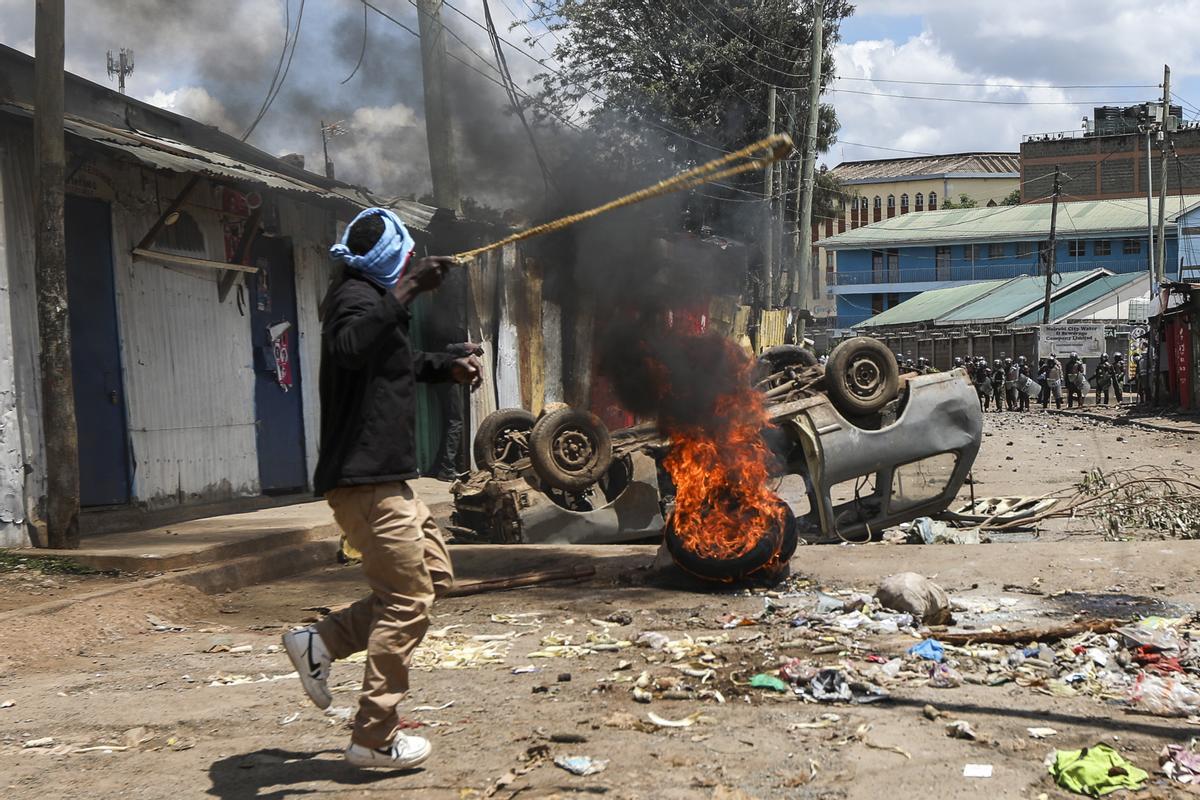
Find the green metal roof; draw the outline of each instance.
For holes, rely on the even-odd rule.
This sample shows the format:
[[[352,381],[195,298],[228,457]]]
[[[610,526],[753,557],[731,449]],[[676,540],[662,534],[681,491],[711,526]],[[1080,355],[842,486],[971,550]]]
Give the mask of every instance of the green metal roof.
[[[1054,321],[1070,318],[1073,313],[1091,304],[1109,294],[1114,293],[1137,281],[1148,279],[1146,272],[1103,276],[1051,301],[1050,319]],[[1039,307],[1014,320],[1012,324],[1040,324],[1042,320],[1042,308]]]
[[[838,250],[980,242],[1043,240],[1048,239],[1052,204],[1047,201],[1021,205],[914,212],[875,222],[820,240],[817,246]],[[1056,235],[1063,239],[1122,233],[1145,232],[1147,227],[1147,211],[1144,197],[1123,199],[1064,202],[1059,204]],[[1181,203],[1180,198],[1172,198],[1168,220],[1173,222]],[[1182,206],[1200,202],[1200,194],[1182,197]],[[1153,206],[1153,219],[1157,222],[1157,202]],[[1174,235],[1173,226],[1168,226],[1169,235]]]
[[[962,306],[973,301],[1005,284],[1009,280],[993,280],[925,291],[869,319],[855,325],[854,328],[866,328],[879,326],[908,325],[932,322]]]
[[[1029,306],[1044,299],[1045,291],[1045,278],[1041,276],[1021,276],[1008,281],[1001,287],[938,318],[935,324],[956,324],[981,321],[1009,321]],[[1059,273],[1061,280],[1052,290],[1052,299],[1063,296],[1084,281],[1106,274],[1103,270],[1095,269],[1079,272]]]

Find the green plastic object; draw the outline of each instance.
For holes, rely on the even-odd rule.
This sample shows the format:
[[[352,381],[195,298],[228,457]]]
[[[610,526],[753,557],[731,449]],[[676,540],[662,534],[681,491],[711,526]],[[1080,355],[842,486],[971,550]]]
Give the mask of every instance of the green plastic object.
[[[784,692],[788,691],[788,685],[778,677],[764,673],[760,673],[752,677],[749,685],[753,688],[767,689],[779,692]]]
[[[1050,773],[1060,787],[1092,797],[1098,797],[1123,789],[1137,790],[1142,788],[1149,776],[1147,772],[1135,766],[1106,744],[1098,744],[1081,750],[1056,751],[1054,761],[1049,768]]]

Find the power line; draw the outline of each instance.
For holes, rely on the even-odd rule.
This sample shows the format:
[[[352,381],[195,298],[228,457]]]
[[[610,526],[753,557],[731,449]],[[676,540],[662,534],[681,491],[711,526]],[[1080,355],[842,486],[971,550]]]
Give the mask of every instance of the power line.
[[[367,47],[368,25],[368,8],[364,3],[363,8],[363,32],[360,53],[356,64],[351,73],[339,83],[343,85],[353,78],[363,64]]]
[[[257,115],[251,124],[241,137],[242,141],[247,140],[269,110],[282,88],[288,74],[297,46],[304,14],[306,0],[300,0],[295,32],[291,35],[290,20],[290,0],[284,0],[285,8],[285,36],[284,47],[280,57],[280,63],[283,64],[283,55],[287,54],[286,62],[280,74],[278,66],[270,88]],[[288,51],[289,37],[291,46],[290,52]]]
[[[827,91],[839,93],[872,96],[899,99],[951,102],[974,104],[997,105],[1047,105],[1051,106],[1108,105],[1136,105],[1137,101],[1125,100],[1098,101],[1094,100],[1061,101],[1001,100],[992,100],[965,98],[954,98],[930,96],[892,94],[883,92],[876,92],[831,88]]]
[[[835,80],[893,84],[965,87],[996,88],[1027,89],[1126,89],[1159,88],[1159,84],[1115,84],[1111,85],[1091,84],[1066,84],[1054,85],[1032,84],[1005,84],[981,82],[950,82],[905,80],[864,77],[838,76]]]

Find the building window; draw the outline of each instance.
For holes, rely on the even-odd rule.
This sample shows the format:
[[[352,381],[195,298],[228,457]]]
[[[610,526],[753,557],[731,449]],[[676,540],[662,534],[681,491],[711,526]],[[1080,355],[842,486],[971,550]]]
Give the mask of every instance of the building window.
[[[1005,245],[997,243],[988,244],[988,259],[1000,259],[1005,257]]]
[[[936,275],[936,280],[949,280],[951,277],[951,248],[948,246],[937,246],[935,253]]]
[[[875,196],[873,203],[875,209],[882,209],[882,198],[879,196]]]
[[[1124,239],[1123,248],[1123,254],[1128,255],[1137,255],[1141,253],[1141,245],[1140,240],[1131,238]]]
[[[888,281],[894,283],[900,282],[899,255],[898,250],[892,249],[887,252],[887,259]]]
[[[1111,255],[1111,240],[1096,240],[1093,245],[1093,254],[1096,256],[1107,256]]]
[[[1029,242],[1016,242],[1016,257],[1019,259],[1031,257],[1033,250],[1033,243]]]
[[[915,194],[915,210],[919,211],[923,210],[924,204],[924,197],[922,193],[919,192]]]
[[[973,264],[980,260],[982,255],[982,249],[980,245],[971,244],[971,245],[964,245],[964,260],[968,263]]]
[[[821,296],[821,268],[819,260],[814,258],[810,267],[811,273],[810,277],[811,299],[815,300],[819,300]]]
[[[853,211],[857,211],[859,208],[859,198],[855,196],[852,200],[851,207]]]
[[[896,200],[894,195],[888,195],[887,200],[887,207],[890,209],[894,209],[896,206]]]
[[[937,210],[937,197],[936,192],[929,192],[929,210]]]
[[[836,271],[836,262],[834,250],[825,250],[826,264],[825,266],[827,278],[827,282],[832,282],[832,278],[830,276],[834,275]]]
[[[884,276],[884,255],[882,251],[874,250],[872,253],[872,281],[875,283],[883,283],[885,279]]]
[[[1068,257],[1082,257],[1086,255],[1086,243],[1082,240],[1070,240],[1068,243]]]
[[[900,206],[902,211],[907,211],[909,207],[909,197],[907,193],[900,195]]]
[[[173,254],[208,259],[205,237],[199,225],[193,216],[186,211],[180,210],[176,220],[164,226],[155,237],[154,244],[157,249]]]

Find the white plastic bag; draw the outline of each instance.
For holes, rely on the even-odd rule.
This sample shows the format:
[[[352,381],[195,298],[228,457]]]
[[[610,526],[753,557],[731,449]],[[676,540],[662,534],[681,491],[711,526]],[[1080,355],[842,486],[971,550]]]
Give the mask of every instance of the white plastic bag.
[[[1189,716],[1200,712],[1200,694],[1179,680],[1172,678],[1165,678],[1141,672],[1138,676],[1132,689],[1129,701],[1134,707],[1152,714],[1163,716]]]

